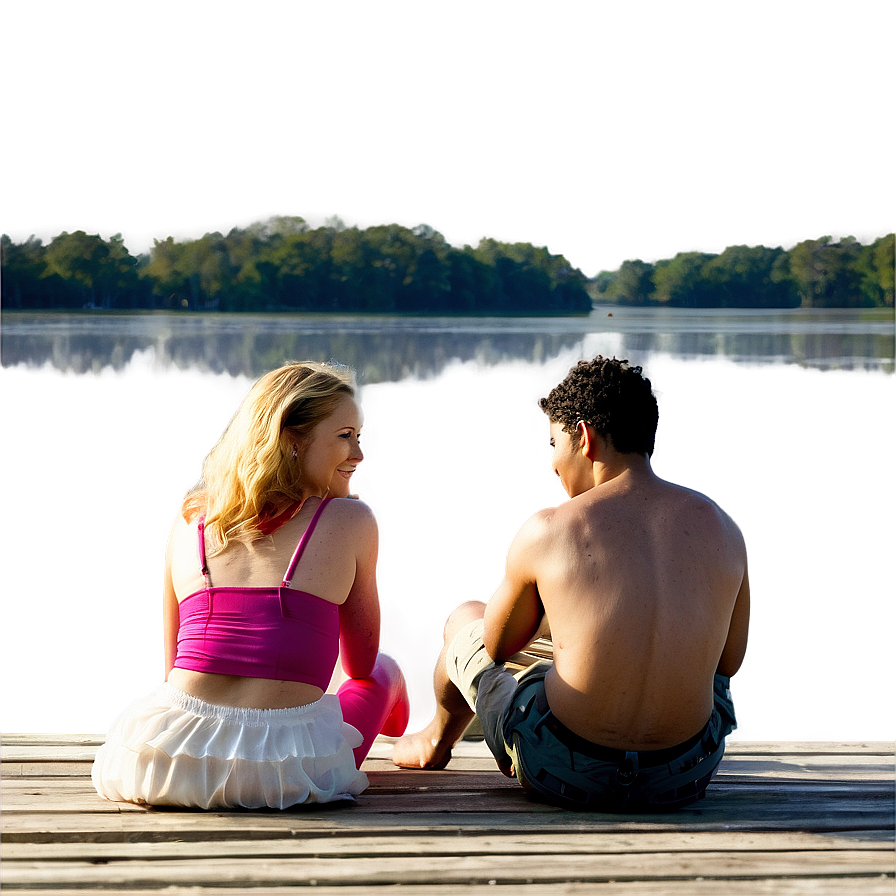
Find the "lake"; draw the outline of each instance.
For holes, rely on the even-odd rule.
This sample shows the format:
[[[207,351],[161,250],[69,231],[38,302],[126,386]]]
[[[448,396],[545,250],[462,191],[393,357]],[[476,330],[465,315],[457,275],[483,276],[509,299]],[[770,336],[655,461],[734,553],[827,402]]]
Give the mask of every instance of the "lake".
[[[748,541],[753,599],[750,644],[744,666],[732,683],[740,725],[733,738],[751,740],[882,740],[896,737],[892,708],[894,605],[892,559],[896,481],[891,455],[896,434],[893,313],[842,311],[689,311],[604,307],[583,318],[545,319],[45,314],[4,314],[0,323],[3,513],[2,731],[101,733],[128,702],[157,686],[162,674],[160,599],[165,536],[183,493],[198,478],[201,463],[255,377],[290,358],[337,359],[356,368],[362,388],[365,455],[352,485],[377,513],[381,537],[379,580],[383,615],[382,644],[403,666],[412,691],[412,727],[425,723],[433,708],[429,682],[445,616],[462,599],[487,599],[501,577],[506,549],[519,526],[535,511],[566,499],[549,466],[548,422],[536,404],[578,359],[600,353],[642,364],[658,396],[660,419],[653,465],[659,475],[708,493],[736,519]]]
[[[796,310],[779,312],[732,309],[726,311],[603,307],[586,316],[567,318],[437,318],[307,314],[299,315],[45,314],[5,313],[0,330],[0,355],[3,367],[49,365],[68,373],[98,372],[108,367],[120,372],[140,352],[152,352],[156,368],[174,367],[257,377],[286,358],[336,358],[356,368],[366,384],[436,376],[456,361],[473,361],[490,367],[504,361],[542,362],[565,351],[587,352],[595,339],[622,355],[641,357],[662,353],[689,360],[723,359],[740,363],[796,364],[815,369],[864,369],[893,373],[894,336],[893,311]]]

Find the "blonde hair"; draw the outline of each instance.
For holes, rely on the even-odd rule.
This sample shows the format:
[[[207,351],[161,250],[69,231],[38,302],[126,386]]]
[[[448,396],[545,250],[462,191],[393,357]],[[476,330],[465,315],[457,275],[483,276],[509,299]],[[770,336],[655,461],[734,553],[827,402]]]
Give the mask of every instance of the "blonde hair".
[[[342,365],[307,361],[289,363],[262,376],[249,391],[219,440],[205,459],[200,480],[185,496],[181,510],[187,522],[204,513],[210,554],[218,553],[232,540],[250,542],[259,536],[258,523],[263,508],[272,501],[303,501],[301,457],[293,458],[293,445],[307,436],[316,425],[332,413],[343,398],[355,396],[356,389],[352,370]]]

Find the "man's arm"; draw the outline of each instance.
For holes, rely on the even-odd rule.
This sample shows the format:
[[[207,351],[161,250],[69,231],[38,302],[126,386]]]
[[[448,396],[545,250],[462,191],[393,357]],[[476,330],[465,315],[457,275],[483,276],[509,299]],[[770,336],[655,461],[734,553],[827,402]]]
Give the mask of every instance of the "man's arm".
[[[747,646],[750,608],[750,589],[747,569],[745,566],[743,580],[733,609],[726,642],[716,670],[718,674],[729,677],[734,675],[740,668],[744,658]]]
[[[535,569],[544,552],[545,530],[551,511],[542,511],[527,521],[512,542],[507,555],[504,579],[486,606],[484,622],[484,642],[489,655],[497,662],[504,662],[529,644],[537,635],[544,616],[544,609],[538,591]]]

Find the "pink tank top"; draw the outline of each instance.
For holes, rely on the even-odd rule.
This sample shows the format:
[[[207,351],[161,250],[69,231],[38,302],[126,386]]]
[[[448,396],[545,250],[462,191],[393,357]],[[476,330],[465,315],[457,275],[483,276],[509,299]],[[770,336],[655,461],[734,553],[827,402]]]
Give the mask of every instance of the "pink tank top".
[[[179,627],[174,667],[193,671],[308,683],[327,690],[339,651],[339,606],[314,595],[290,588],[291,578],[324,508],[332,498],[323,498],[297,546],[280,587],[212,587],[206,560],[203,518],[199,522],[199,556],[207,587],[186,597],[179,605]]]

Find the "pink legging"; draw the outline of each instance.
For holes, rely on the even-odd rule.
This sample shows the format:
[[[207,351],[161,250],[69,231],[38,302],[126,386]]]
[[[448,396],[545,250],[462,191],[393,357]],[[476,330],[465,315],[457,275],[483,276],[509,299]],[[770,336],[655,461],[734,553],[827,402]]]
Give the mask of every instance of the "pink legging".
[[[409,716],[409,702],[405,680],[397,663],[388,655],[379,653],[371,676],[361,679],[349,679],[338,688],[337,695],[341,705],[344,720],[359,730],[363,738],[362,744],[354,750],[355,763],[359,769],[379,733],[396,737],[402,735],[407,727]]]

